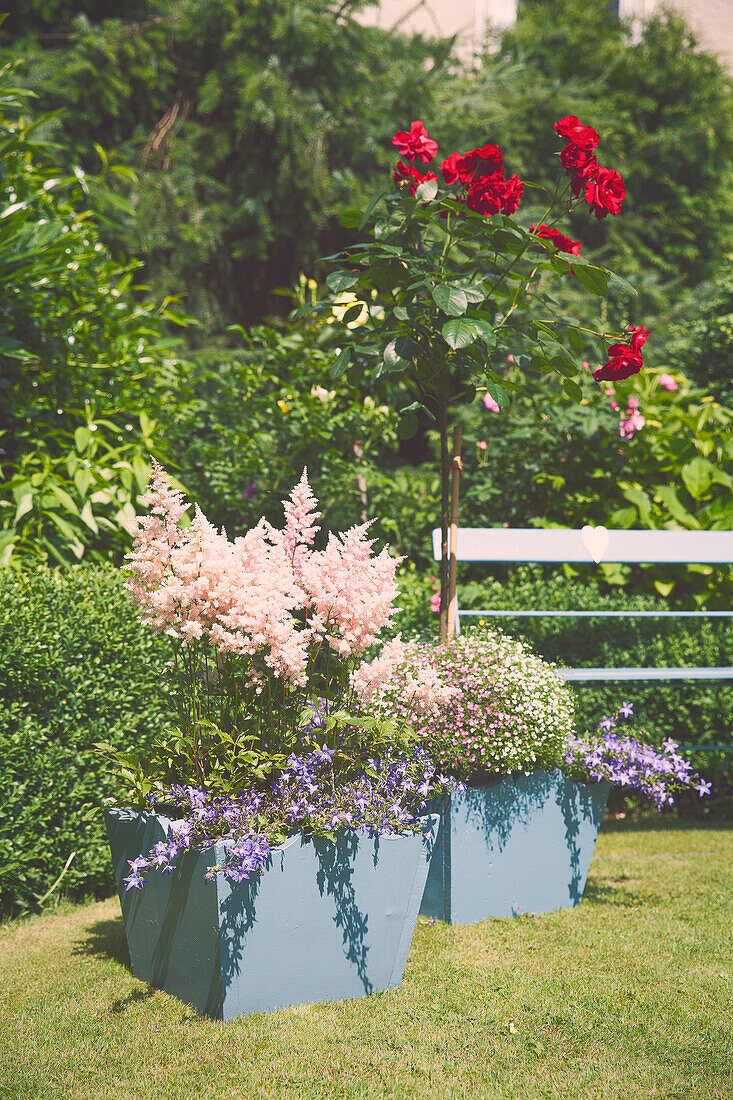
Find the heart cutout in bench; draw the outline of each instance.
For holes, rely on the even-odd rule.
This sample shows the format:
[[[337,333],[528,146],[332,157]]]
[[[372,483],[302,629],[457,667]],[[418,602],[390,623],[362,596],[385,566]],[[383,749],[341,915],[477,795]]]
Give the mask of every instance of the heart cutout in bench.
[[[593,561],[597,564],[599,564],[609,546],[609,533],[606,527],[602,525],[595,527],[586,524],[581,530],[581,540]]]

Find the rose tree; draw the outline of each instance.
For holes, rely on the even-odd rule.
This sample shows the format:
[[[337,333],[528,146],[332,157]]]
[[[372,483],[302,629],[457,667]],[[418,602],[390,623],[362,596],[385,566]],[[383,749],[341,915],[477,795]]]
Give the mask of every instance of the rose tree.
[[[500,407],[506,403],[508,389],[531,390],[531,373],[557,372],[567,395],[578,403],[583,395],[575,377],[592,341],[610,342],[606,364],[595,373],[596,381],[629,377],[643,366],[641,348],[649,333],[640,326],[630,326],[622,333],[602,331],[580,323],[557,304],[557,283],[574,277],[582,287],[603,298],[611,285],[633,295],[633,287],[612,272],[586,261],[579,243],[559,231],[557,222],[584,203],[597,219],[618,215],[626,194],[620,173],[598,163],[599,133],[570,115],[554,125],[564,144],[558,155],[559,173],[552,193],[506,172],[502,150],[492,143],[436,161],[438,146],[418,120],[391,139],[401,157],[393,172],[394,188],[377,196],[365,211],[345,211],[343,224],[370,233],[367,239],[330,258],[341,265],[326,278],[332,296],[317,307],[330,313],[348,291],[353,303],[338,316],[340,348],[330,373],[335,378],[349,371],[386,389],[388,396],[409,395],[401,409],[404,438],[417,431],[419,409],[438,422],[441,446],[442,494],[441,635],[447,637],[449,482],[448,422],[450,405],[483,389]],[[525,225],[517,214],[526,190],[537,190],[543,212],[536,225]],[[503,376],[508,352],[518,362],[527,381],[522,385]]]

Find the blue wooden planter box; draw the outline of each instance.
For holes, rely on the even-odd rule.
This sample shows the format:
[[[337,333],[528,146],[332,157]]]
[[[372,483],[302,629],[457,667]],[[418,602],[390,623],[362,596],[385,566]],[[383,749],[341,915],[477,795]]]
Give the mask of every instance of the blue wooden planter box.
[[[503,917],[545,912],[577,905],[582,897],[600,823],[611,787],[606,783],[580,784],[566,778],[560,771],[536,771],[528,775],[517,774],[480,788],[468,788],[465,795],[445,794],[433,807],[442,819],[419,913],[455,924],[475,922],[490,917]]]
[[[107,810],[106,821],[133,975],[220,1020],[295,1004],[356,997],[400,985],[427,876],[431,852],[421,833],[370,840],[345,830],[335,843],[322,838],[293,837],[273,851],[269,867],[261,877],[234,886],[221,876],[210,882],[203,877],[208,866],[225,858],[221,845],[203,852],[191,851],[180,858],[171,876],[151,871],[142,890],[127,891],[122,880],[129,871],[127,860],[147,851],[176,824],[165,817],[126,810]],[[426,828],[437,826],[437,817],[426,818]]]

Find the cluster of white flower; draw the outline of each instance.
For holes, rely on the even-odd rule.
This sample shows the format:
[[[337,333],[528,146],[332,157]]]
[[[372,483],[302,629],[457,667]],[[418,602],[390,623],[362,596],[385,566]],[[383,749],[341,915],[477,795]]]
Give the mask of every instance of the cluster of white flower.
[[[422,667],[427,661],[454,693],[443,708],[423,718],[416,727],[425,748],[441,767],[465,778],[473,773],[502,774],[561,764],[569,738],[575,734],[573,695],[557,677],[552,666],[533,653],[525,643],[509,638],[497,630],[481,630],[465,635],[446,646],[408,645],[404,667],[409,673],[410,662]],[[399,716],[404,705],[398,688],[388,685],[379,692],[379,706],[389,714]]]

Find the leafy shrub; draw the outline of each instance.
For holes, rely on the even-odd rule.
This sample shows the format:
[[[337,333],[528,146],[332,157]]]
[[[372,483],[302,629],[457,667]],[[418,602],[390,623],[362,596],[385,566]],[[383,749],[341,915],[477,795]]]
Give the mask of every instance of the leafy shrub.
[[[61,887],[70,896],[103,895],[112,889],[111,867],[101,814],[85,822],[84,813],[112,792],[111,784],[92,748],[97,741],[109,741],[121,748],[133,741],[147,745],[166,723],[167,701],[162,675],[169,656],[166,643],[143,629],[115,570],[104,566],[57,571],[45,568],[27,572],[0,569],[0,796],[5,811],[0,816],[0,912],[17,912],[31,906],[54,882],[72,851],[77,852]]]

